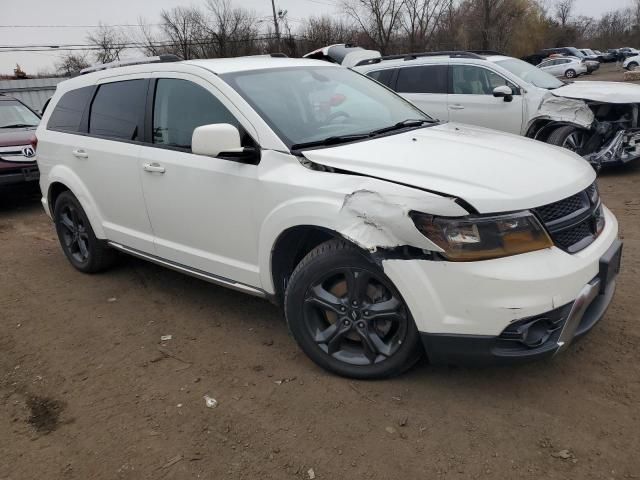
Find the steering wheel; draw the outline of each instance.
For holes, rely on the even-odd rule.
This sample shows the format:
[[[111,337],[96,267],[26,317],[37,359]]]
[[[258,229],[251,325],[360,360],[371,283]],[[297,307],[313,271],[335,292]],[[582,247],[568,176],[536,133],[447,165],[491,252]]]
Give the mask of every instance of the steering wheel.
[[[351,115],[343,111],[338,111],[329,115],[327,119],[327,122],[333,122],[333,121],[338,119],[339,118],[350,119]]]

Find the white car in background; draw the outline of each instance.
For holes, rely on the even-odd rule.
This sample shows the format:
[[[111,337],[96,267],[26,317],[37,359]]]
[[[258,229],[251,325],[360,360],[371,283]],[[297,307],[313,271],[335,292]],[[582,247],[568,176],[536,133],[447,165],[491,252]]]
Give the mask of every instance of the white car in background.
[[[509,363],[553,356],[597,325],[613,297],[621,254],[617,219],[600,201],[594,170],[574,153],[522,138],[473,126],[438,123],[387,88],[345,68],[316,60],[261,57],[184,61],[159,56],[131,66],[107,65],[60,83],[38,129],[37,159],[41,170],[42,204],[55,223],[62,250],[75,269],[89,274],[109,267],[115,249],[211,282],[282,304],[289,329],[302,350],[320,366],[347,377],[374,378],[400,374],[426,353],[433,363],[482,364]]]
[[[567,148],[580,154],[595,167],[625,163],[640,158],[640,85],[615,82],[576,82],[568,84],[524,61],[493,52],[468,52],[462,51],[410,54],[381,57],[378,52],[342,44],[328,47],[309,53],[306,57],[329,60],[350,67],[372,78],[399,93],[430,115],[444,122],[449,121],[471,124],[524,136]]]
[[[538,68],[556,77],[563,77],[568,79],[572,79],[588,73],[588,69],[587,66],[583,60],[576,57],[556,57],[554,58],[548,58],[536,66]]]
[[[626,58],[623,63],[623,68],[630,71],[636,70],[640,65],[640,55],[637,55]]]

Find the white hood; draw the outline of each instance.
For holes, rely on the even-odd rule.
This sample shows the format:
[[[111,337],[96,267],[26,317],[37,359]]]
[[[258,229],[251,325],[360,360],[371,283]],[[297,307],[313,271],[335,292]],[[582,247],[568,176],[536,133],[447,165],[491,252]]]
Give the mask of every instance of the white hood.
[[[640,85],[620,82],[577,81],[562,87],[552,90],[551,93],[556,96],[577,99],[608,103],[640,103]]]
[[[315,163],[384,179],[460,198],[468,202],[481,213],[490,213],[526,209],[540,206],[566,198],[587,187],[595,180],[596,173],[585,160],[570,151],[521,137],[473,126],[449,123],[365,141],[329,148],[304,151],[304,156]]]

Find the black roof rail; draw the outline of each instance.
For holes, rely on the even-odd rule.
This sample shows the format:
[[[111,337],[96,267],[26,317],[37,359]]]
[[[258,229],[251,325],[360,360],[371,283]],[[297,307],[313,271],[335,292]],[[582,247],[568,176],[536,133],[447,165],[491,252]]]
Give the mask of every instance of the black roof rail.
[[[80,75],[114,68],[144,64],[156,63],[177,62],[182,61],[182,59],[176,55],[172,54],[163,54],[151,57],[143,57],[124,60],[120,61],[120,60],[107,63],[98,64],[85,68],[80,71]]]
[[[289,56],[284,53],[280,52],[276,52],[274,53],[269,53],[270,57],[275,58],[289,58],[287,57]]]
[[[486,58],[475,52],[469,51],[437,51],[435,52],[430,52],[414,53],[393,55],[389,55],[361,61],[356,66],[366,65],[378,63],[385,60],[398,60],[403,59],[406,61],[414,60],[418,58],[425,57],[447,56],[451,58],[461,58],[484,59]]]

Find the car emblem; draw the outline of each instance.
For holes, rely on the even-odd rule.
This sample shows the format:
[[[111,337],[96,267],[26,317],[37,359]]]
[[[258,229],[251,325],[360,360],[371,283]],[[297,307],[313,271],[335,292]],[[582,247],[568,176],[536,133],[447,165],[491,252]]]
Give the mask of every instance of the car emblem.
[[[357,313],[354,311],[352,311],[351,314],[352,319],[355,321],[358,317]]]
[[[35,156],[37,154],[36,153],[33,147],[29,146],[28,146],[24,148],[23,147],[22,152],[23,156],[27,158],[31,158]]]

